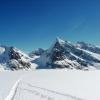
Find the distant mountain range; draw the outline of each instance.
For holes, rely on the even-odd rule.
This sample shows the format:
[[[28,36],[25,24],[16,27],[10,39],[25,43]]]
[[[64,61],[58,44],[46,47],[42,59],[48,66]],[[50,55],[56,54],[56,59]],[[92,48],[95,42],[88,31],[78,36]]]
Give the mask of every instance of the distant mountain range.
[[[50,69],[63,68],[70,69],[87,70],[96,69],[100,69],[100,47],[95,45],[89,44],[82,42],[78,42],[75,44],[73,44],[67,41],[65,41],[59,38],[56,38],[56,39],[52,45],[49,49],[45,50],[41,48],[35,51],[30,52],[32,53],[27,54],[18,49],[14,47],[0,46],[0,70],[17,70],[34,69]]]

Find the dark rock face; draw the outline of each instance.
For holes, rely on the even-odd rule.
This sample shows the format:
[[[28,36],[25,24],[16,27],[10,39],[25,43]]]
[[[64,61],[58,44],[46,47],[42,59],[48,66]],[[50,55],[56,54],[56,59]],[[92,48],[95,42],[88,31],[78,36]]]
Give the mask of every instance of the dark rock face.
[[[10,47],[9,56],[10,59],[16,59],[17,60],[22,58],[20,56],[19,53],[14,50],[14,47]]]
[[[65,51],[63,47],[59,45],[58,41],[54,46],[53,50],[52,48],[52,52],[51,56],[52,62],[65,59],[66,58],[65,55]]]
[[[25,67],[23,68],[30,68],[31,64],[30,62],[26,62],[21,60],[19,60],[19,63],[23,66]]]
[[[7,62],[8,66],[11,70],[18,70],[28,68],[30,68],[31,64],[30,62],[26,62],[21,60],[12,59]]]

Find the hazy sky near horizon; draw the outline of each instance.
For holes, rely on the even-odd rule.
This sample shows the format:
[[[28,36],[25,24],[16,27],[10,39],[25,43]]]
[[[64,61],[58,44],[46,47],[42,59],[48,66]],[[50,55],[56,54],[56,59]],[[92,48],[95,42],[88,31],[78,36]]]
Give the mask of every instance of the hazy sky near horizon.
[[[11,45],[16,46],[16,47],[26,51],[30,51],[39,47],[46,48],[48,48],[52,43],[57,36],[62,38],[63,39],[68,40],[73,42],[78,41],[84,41],[95,44],[100,44],[100,0],[0,0],[0,44],[7,45]]]

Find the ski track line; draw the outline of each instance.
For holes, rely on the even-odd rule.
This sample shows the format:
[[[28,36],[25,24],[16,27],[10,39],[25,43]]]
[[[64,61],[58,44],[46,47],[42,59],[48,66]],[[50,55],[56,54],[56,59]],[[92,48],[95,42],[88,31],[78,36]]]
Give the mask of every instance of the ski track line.
[[[13,100],[17,91],[18,86],[20,82],[20,79],[16,81],[12,88],[10,92],[6,98],[3,100]]]
[[[32,87],[34,88],[43,90],[48,92],[52,92],[51,93],[59,95],[64,96],[67,98],[67,97],[70,98],[74,99],[75,100],[84,100],[82,99],[74,96],[68,95],[70,94],[65,94],[52,90],[51,90],[37,86],[35,86],[29,83],[25,82],[22,81],[22,78],[20,78],[20,79],[16,81],[12,88],[10,92],[6,98],[3,100],[14,100],[14,98],[17,92],[17,89],[21,87],[20,86],[21,82],[23,84],[29,85],[27,86]],[[27,90],[30,91],[32,92],[32,90]],[[23,89],[25,90],[24,87]]]
[[[68,98],[66,97],[71,98],[74,100],[84,100],[82,99],[77,97],[67,94],[62,93],[52,90],[44,88],[37,86],[35,86],[29,83],[21,81],[23,85],[24,84],[28,85],[28,86],[33,88],[42,90],[55,94],[62,96],[66,96],[64,97]],[[23,88],[21,89],[25,90],[29,92],[33,92],[33,93],[35,92],[31,89],[32,90]],[[20,84],[19,85],[20,87]]]

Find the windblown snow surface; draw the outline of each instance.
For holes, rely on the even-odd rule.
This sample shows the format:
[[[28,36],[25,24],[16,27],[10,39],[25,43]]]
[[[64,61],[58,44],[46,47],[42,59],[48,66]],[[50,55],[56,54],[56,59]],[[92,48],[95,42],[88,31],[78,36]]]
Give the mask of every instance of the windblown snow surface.
[[[50,70],[45,69],[45,70],[26,71],[22,71],[8,72],[9,71],[1,72],[0,75],[0,100],[100,100],[100,71],[98,70],[92,71],[88,71],[70,70],[63,69],[58,70],[58,69],[53,70],[48,69]]]

